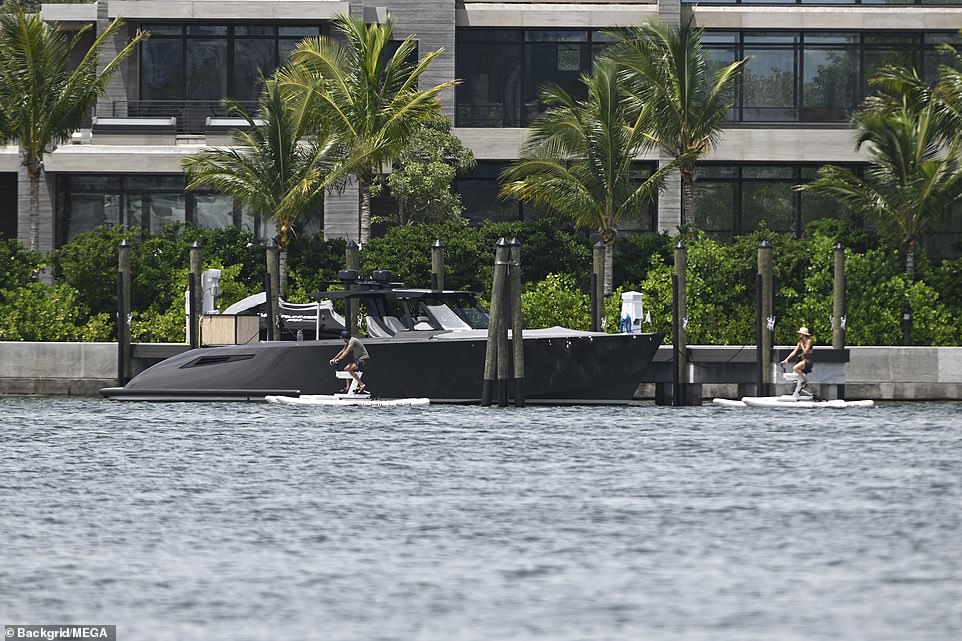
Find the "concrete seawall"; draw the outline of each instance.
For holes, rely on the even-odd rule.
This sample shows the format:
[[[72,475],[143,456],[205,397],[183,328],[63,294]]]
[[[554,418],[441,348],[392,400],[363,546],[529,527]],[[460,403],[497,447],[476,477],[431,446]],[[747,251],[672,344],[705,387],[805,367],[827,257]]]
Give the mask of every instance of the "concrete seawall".
[[[869,398],[879,400],[962,400],[962,347],[852,347],[844,374],[846,399]],[[0,395],[96,395],[98,388],[116,385],[117,361],[117,344],[108,343],[0,342]],[[735,385],[718,384],[705,385],[703,396],[733,396]]]

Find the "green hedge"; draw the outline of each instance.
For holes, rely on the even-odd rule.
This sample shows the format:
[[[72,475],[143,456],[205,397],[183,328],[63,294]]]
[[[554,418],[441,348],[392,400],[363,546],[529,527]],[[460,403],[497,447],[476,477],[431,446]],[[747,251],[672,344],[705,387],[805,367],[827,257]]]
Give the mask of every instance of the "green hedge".
[[[810,225],[811,238],[799,240],[763,229],[724,245],[692,230],[681,237],[652,234],[619,238],[615,258],[615,292],[606,302],[606,329],[617,332],[622,291],[642,291],[652,320],[650,328],[670,334],[673,247],[680,239],[686,244],[688,267],[688,336],[691,344],[754,344],[757,247],[762,240],[772,243],[775,275],[776,344],[791,344],[799,325],[809,326],[821,344],[829,343],[835,244],[845,243],[848,286],[847,337],[848,345],[892,345],[901,343],[902,300],[910,300],[914,314],[913,339],[919,345],[962,345],[962,258],[933,264],[920,254],[915,281],[902,274],[903,258],[894,250],[874,245],[863,233],[834,219]],[[263,288],[264,247],[254,243],[251,234],[233,229],[208,231],[173,227],[141,240],[117,228],[100,228],[83,235],[46,258],[11,240],[0,240],[0,340],[111,340],[114,336],[117,246],[124,237],[131,241],[133,336],[137,341],[184,341],[184,299],[191,242],[202,243],[205,267],[222,269],[220,309]],[[591,259],[591,241],[547,221],[488,223],[476,228],[442,224],[398,226],[367,244],[362,253],[362,272],[389,268],[397,279],[412,287],[427,287],[430,281],[430,247],[437,239],[445,243],[445,286],[487,293],[492,279],[494,247],[498,238],[517,238],[522,244],[525,319],[527,327],[567,326],[586,330],[590,319],[587,289]],[[308,301],[312,292],[329,289],[344,261],[345,242],[316,235],[296,238],[289,248],[289,300]],[[45,267],[53,275],[56,285],[42,284]]]

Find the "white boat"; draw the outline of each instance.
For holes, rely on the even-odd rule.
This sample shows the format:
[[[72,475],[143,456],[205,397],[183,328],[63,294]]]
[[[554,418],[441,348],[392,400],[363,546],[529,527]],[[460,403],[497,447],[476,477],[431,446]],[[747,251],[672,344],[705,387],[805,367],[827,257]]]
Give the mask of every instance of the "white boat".
[[[713,399],[714,404],[727,407],[760,407],[782,409],[816,409],[820,408],[839,409],[874,406],[874,400],[862,400],[848,401],[840,399],[819,401],[809,397],[789,395],[768,397],[744,397],[740,400],[717,398]]]
[[[265,395],[265,400],[269,403],[291,405],[349,406],[413,406],[430,404],[430,398],[373,399],[368,396],[349,394],[337,394],[333,395],[303,395],[299,396]]]

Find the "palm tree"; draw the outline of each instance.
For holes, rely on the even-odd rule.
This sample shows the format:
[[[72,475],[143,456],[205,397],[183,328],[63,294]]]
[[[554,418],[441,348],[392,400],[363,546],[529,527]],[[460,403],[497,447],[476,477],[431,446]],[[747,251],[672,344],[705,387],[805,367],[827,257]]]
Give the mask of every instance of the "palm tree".
[[[278,73],[279,82],[287,88],[306,97],[317,98],[320,106],[314,117],[332,122],[335,129],[346,133],[348,147],[347,160],[340,170],[355,177],[359,192],[359,243],[364,244],[370,239],[371,184],[383,165],[391,161],[409,138],[422,124],[434,118],[440,109],[439,93],[457,83],[452,80],[423,91],[418,88],[418,80],[443,49],[430,52],[413,64],[408,60],[417,53],[417,42],[409,35],[391,54],[393,27],[390,19],[381,24],[367,25],[347,14],[335,18],[334,27],[345,39],[344,44],[333,38],[319,37],[306,39],[292,52],[290,64]]]
[[[682,225],[694,224],[695,218],[694,185],[696,181],[696,161],[710,151],[717,142],[723,125],[732,107],[734,83],[748,59],[733,62],[712,73],[702,43],[703,30],[694,27],[692,16],[688,22],[673,28],[657,20],[640,26],[621,29],[612,32],[617,38],[608,55],[622,67],[633,110],[637,115],[637,126],[647,134],[647,146],[660,149],[679,162],[682,191]]]
[[[39,250],[40,186],[44,170],[44,155],[67,138],[81,125],[84,115],[104,92],[110,79],[121,63],[148,34],[138,31],[100,71],[102,52],[113,40],[124,24],[117,18],[98,34],[77,65],[71,56],[81,45],[92,25],[86,25],[72,34],[46,24],[38,14],[28,14],[18,5],[0,15],[0,145],[16,141],[19,145],[21,162],[26,170],[30,181],[29,248]]]
[[[247,120],[248,130],[233,132],[235,146],[230,148],[208,148],[183,160],[183,165],[187,174],[189,190],[205,185],[231,196],[262,216],[269,216],[275,221],[279,254],[279,295],[286,294],[287,274],[287,249],[295,226],[316,211],[323,197],[323,191],[337,178],[333,168],[341,153],[337,137],[327,131],[314,129],[313,121],[308,116],[309,109],[285,95],[274,79],[265,80],[256,117],[247,112],[241,104],[232,100],[225,101],[229,112]]]
[[[598,61],[591,75],[582,75],[588,97],[580,102],[559,87],[550,85],[542,90],[542,100],[549,109],[531,125],[519,160],[502,172],[501,196],[546,206],[574,220],[577,226],[600,230],[606,253],[604,281],[605,294],[612,292],[613,254],[619,223],[624,220],[639,217],[661,187],[667,174],[675,169],[674,163],[667,165],[645,179],[635,167],[636,155],[645,142],[641,131],[630,126],[628,108],[616,65],[609,61]]]
[[[915,250],[922,234],[930,224],[946,215],[952,206],[962,200],[962,138],[957,130],[947,131],[942,118],[944,105],[936,99],[913,70],[885,69],[872,81],[884,91],[867,100],[852,118],[857,131],[856,147],[867,151],[871,163],[862,178],[843,168],[826,164],[820,169],[816,180],[799,188],[833,197],[852,211],[874,220],[881,226],[892,230],[897,236],[901,250],[905,253],[905,273],[910,277],[914,274]]]

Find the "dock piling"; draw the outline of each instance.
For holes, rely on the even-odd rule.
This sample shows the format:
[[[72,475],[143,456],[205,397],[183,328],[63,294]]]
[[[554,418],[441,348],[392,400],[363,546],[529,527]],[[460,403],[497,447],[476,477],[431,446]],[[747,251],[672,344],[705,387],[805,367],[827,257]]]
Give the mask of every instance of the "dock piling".
[[[523,317],[521,302],[521,243],[514,237],[509,243],[509,256],[510,260],[509,271],[511,319],[511,335],[514,387],[513,392],[514,404],[517,408],[525,406],[524,377]]]
[[[604,284],[605,262],[605,246],[603,242],[599,241],[593,245],[592,254],[592,271],[590,284],[591,292],[591,330],[597,332],[604,331],[603,325],[604,313]]]
[[[189,281],[188,308],[189,312],[188,333],[188,342],[193,349],[201,345],[200,334],[200,317],[202,309],[202,298],[201,275],[203,268],[203,247],[199,241],[194,241],[189,248]]]
[[[267,240],[265,247],[267,271],[266,276],[265,289],[267,300],[267,312],[268,340],[273,340],[278,326],[279,272],[279,250],[273,238]]]
[[[127,239],[122,239],[118,246],[117,302],[118,369],[118,385],[122,387],[131,379],[131,334],[130,330],[131,310],[131,271],[130,244]]]
[[[444,246],[439,238],[432,244],[431,249],[432,268],[431,277],[431,289],[436,292],[444,290]]]
[[[360,271],[360,256],[361,248],[359,244],[352,239],[347,242],[345,253],[345,265],[346,271],[353,271],[355,275],[354,281],[356,281],[356,276]],[[349,298],[345,300],[345,310],[346,328],[352,337],[359,334],[357,317],[359,313],[359,301]],[[345,289],[350,290],[355,288],[354,282],[345,285]]]
[[[757,309],[756,317],[757,367],[757,385],[756,396],[769,396],[772,379],[772,329],[769,328],[774,324],[773,309],[773,269],[772,246],[767,240],[762,240],[758,247],[756,289],[757,299],[756,303]]]

